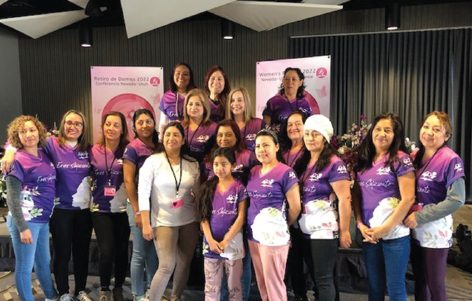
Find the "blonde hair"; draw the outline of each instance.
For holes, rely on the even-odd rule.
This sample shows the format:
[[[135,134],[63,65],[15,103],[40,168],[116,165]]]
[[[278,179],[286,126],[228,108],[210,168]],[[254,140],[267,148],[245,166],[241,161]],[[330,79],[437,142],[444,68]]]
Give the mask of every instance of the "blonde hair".
[[[245,105],[245,110],[243,115],[244,117],[244,122],[246,122],[254,118],[252,101],[246,88],[242,87],[238,87],[238,88],[231,90],[229,94],[227,103],[226,104],[226,119],[230,119],[234,120],[234,117],[231,111],[231,103],[233,95],[237,92],[241,92],[242,93]]]
[[[22,115],[15,118],[8,126],[7,132],[8,138],[8,142],[14,147],[18,149],[22,149],[24,147],[20,140],[19,135],[20,131],[24,128],[26,122],[30,121],[34,124],[38,131],[39,139],[39,145],[43,146],[45,144],[47,136],[47,132],[44,126],[36,117],[28,115]]]
[[[208,101],[209,101],[208,95],[202,90],[197,88],[190,90],[187,94],[185,98],[183,109],[183,114],[184,118],[183,123],[184,127],[187,127],[190,121],[190,117],[188,116],[187,109],[187,105],[191,97],[197,96],[202,104],[204,109],[203,117],[202,122],[204,124],[208,123],[211,113],[211,109]]]

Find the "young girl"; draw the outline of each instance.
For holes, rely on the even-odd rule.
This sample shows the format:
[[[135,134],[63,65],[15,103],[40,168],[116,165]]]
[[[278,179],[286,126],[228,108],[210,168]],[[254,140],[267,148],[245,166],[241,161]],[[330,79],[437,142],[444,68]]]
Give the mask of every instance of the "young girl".
[[[215,176],[203,184],[198,198],[197,208],[201,218],[201,225],[204,235],[203,249],[205,280],[205,300],[219,301],[223,270],[227,276],[229,292],[229,300],[242,300],[241,285],[241,279],[243,267],[242,259],[245,255],[244,250],[243,237],[241,231],[245,218],[247,193],[243,185],[233,178],[231,171],[236,162],[234,151],[229,148],[217,148],[212,155],[213,169]]]

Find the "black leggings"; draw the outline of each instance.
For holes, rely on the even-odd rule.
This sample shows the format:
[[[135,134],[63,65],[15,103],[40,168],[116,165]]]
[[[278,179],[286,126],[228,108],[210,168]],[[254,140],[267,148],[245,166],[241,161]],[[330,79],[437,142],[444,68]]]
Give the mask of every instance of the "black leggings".
[[[334,273],[335,275],[335,268],[338,250],[338,239],[309,239],[312,257],[312,267],[316,285],[318,301],[333,301],[337,299],[336,287]]]
[[[75,294],[85,289],[88,272],[89,254],[89,247],[92,229],[91,213],[89,209],[79,210],[70,210],[55,208],[50,223],[50,231],[52,235],[54,257],[53,258],[53,267],[56,284],[60,295],[69,293],[68,274],[69,276],[69,263],[72,251],[75,284]]]
[[[125,279],[128,266],[128,247],[130,231],[127,213],[112,213],[92,212],[92,219],[100,254],[99,259],[99,267],[100,281],[102,290],[109,290],[113,264],[114,263],[115,288],[121,288]]]

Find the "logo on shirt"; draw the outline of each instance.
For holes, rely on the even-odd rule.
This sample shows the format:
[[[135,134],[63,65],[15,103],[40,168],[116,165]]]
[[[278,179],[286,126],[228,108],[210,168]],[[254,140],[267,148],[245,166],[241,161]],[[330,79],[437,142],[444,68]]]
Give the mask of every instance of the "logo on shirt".
[[[457,172],[462,172],[463,170],[462,164],[461,163],[457,163],[456,165],[455,163],[454,170]]]
[[[208,141],[210,137],[209,135],[201,135],[197,137],[196,140],[201,143],[204,143]]]
[[[229,195],[226,199],[227,203],[229,204],[233,204],[235,203],[237,199],[237,195],[235,194],[233,195]]]
[[[403,164],[407,166],[412,166],[412,163],[410,158],[408,157],[406,157],[402,159]]]
[[[340,174],[347,174],[347,170],[346,166],[342,165],[343,166],[339,166],[337,169],[337,172]]]
[[[309,181],[311,181],[315,182],[320,180],[322,176],[322,173],[315,173],[317,172],[313,173],[311,176],[310,174]]]
[[[434,172],[426,171],[424,172],[423,172],[420,178],[421,179],[425,181],[433,181],[437,176],[437,172]]]
[[[377,175],[387,175],[389,174],[391,170],[389,166],[387,167],[380,167],[377,171]]]
[[[116,160],[118,165],[123,165],[123,159],[118,159]]]
[[[246,136],[246,140],[250,141],[254,141],[256,137],[256,134],[249,134],[247,135]]]
[[[273,184],[275,180],[273,179],[266,179],[262,181],[261,184],[262,187],[271,188],[272,188],[272,184]]]
[[[291,171],[290,173],[289,171],[289,178],[292,179],[296,179],[296,175],[295,172]]]
[[[89,158],[88,153],[89,152],[83,151],[79,151],[78,153],[77,151],[77,156],[79,160],[85,160]]]

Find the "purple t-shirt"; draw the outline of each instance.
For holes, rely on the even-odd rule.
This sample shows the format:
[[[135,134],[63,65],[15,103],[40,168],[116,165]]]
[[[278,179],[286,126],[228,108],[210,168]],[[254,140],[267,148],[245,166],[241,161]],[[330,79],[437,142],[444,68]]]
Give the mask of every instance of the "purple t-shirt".
[[[282,153],[282,156],[285,161],[286,162],[284,163],[293,168],[298,159],[302,156],[303,152],[305,149],[303,146],[301,149],[295,152],[291,152],[290,150],[287,150]]]
[[[183,121],[183,109],[184,99],[179,93],[168,90],[164,94],[160,101],[159,107],[160,111],[164,113],[170,121]]]
[[[261,171],[262,166],[258,165],[252,168],[249,181],[247,187],[248,195],[250,199],[250,204],[248,209],[247,224],[248,239],[259,242],[264,245],[286,245],[289,240],[288,226],[286,220],[286,194],[292,186],[299,182],[292,168],[282,163],[279,163],[271,170],[262,176]]]
[[[365,225],[371,227],[370,220],[373,218],[375,209],[379,206],[382,201],[391,198],[401,199],[399,188],[398,180],[397,178],[411,172],[415,171],[410,158],[406,153],[399,151],[393,164],[394,170],[392,170],[386,163],[389,155],[386,155],[380,160],[374,164],[369,169],[356,173],[356,179],[360,187],[361,195],[362,218]],[[395,204],[392,204],[390,209],[393,211]]]
[[[244,172],[249,172],[252,167],[258,163],[257,159],[255,158],[255,154],[248,150],[244,149],[241,152],[235,152],[236,160],[235,166],[232,171],[234,177],[240,180]],[[205,167],[204,176],[208,179],[214,176],[213,167],[210,161],[205,161]]]
[[[74,210],[89,209],[90,201],[90,180],[89,176],[90,170],[90,164],[89,151],[80,151],[67,145],[60,145],[57,137],[52,137],[47,140],[45,148],[46,152],[56,168],[56,207],[61,209]]]
[[[123,159],[131,162],[135,165],[136,165],[137,170],[139,170],[143,164],[146,159],[153,153],[153,150],[138,138],[134,138],[127,146],[123,154]]]
[[[256,135],[259,131],[265,127],[265,125],[262,119],[258,118],[251,118],[246,124],[243,128],[240,129],[241,136],[244,140],[247,149],[251,151],[255,151],[255,139]]]
[[[287,119],[290,114],[294,111],[299,110],[304,113],[306,117],[311,116],[312,112],[310,105],[305,97],[300,98],[293,101],[288,101],[283,95],[277,94],[268,100],[265,108],[263,112],[263,116],[269,116],[271,119],[271,127],[278,133],[280,132],[281,126]]]
[[[208,101],[210,105],[211,112],[210,117],[211,120],[217,123],[218,122],[224,119],[224,108],[222,108],[222,101],[220,100],[215,103],[213,100],[209,99],[208,100]]]
[[[56,172],[53,165],[43,150],[39,148],[37,157],[22,150],[17,150],[15,157],[11,170],[6,176],[12,176],[18,179],[22,184],[22,189],[20,197],[21,207],[25,221],[37,223],[48,223],[54,206],[55,188]]]
[[[105,153],[105,148],[101,145],[96,144],[92,147],[91,152],[92,178],[93,178],[92,191],[92,199],[91,212],[110,212],[114,213],[119,212],[126,212],[126,207],[127,193],[124,185],[123,166],[123,151],[118,150],[114,153],[106,149],[106,156]],[[105,195],[105,192],[111,190],[112,187],[116,190],[114,195]]]
[[[198,161],[202,162],[205,155],[213,146],[216,128],[216,123],[209,121],[206,125],[202,124],[194,131],[188,127],[185,129],[186,141],[190,151],[189,155]]]
[[[416,186],[416,202],[424,205],[432,204],[436,204],[442,201],[446,198],[447,190],[452,184],[455,181],[460,178],[465,177],[463,161],[461,159],[453,150],[446,146],[445,146],[437,151],[437,153],[421,166],[416,172],[417,185]]]
[[[212,203],[212,214],[209,221],[212,234],[214,239],[219,242],[223,240],[225,235],[234,223],[238,215],[238,209],[239,203],[247,198],[247,193],[245,188],[237,179],[227,190],[223,192],[217,189],[215,191]],[[223,259],[220,255],[215,253],[210,250],[206,239],[204,237],[203,249],[204,257]]]

